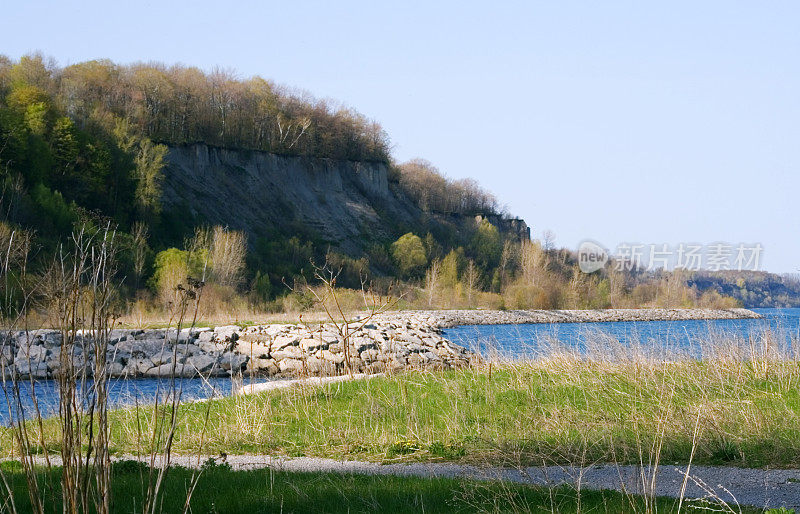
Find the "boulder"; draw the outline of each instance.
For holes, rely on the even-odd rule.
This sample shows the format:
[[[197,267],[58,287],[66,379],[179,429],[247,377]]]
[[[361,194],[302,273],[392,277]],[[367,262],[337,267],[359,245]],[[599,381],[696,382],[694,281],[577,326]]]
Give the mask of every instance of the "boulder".
[[[163,365],[153,367],[147,370],[143,375],[150,377],[182,377],[189,378],[196,375],[196,371],[192,368],[185,364],[178,364],[173,368],[173,364],[161,364]]]
[[[213,340],[214,336],[215,335],[213,331],[208,330],[199,333],[197,339],[197,341],[204,342],[210,342]]]
[[[368,349],[361,352],[360,357],[363,361],[369,363],[377,360],[379,355],[378,351],[374,349]]]
[[[220,365],[223,370],[234,372],[240,371],[246,364],[248,360],[247,356],[231,352],[225,352],[220,358]]]
[[[205,353],[195,355],[191,356],[186,359],[186,365],[194,369],[200,373],[206,373],[212,370],[217,363],[217,358]]]
[[[335,364],[341,364],[344,360],[344,353],[335,353],[329,350],[322,350],[320,355],[322,359],[331,362]]]
[[[115,347],[116,351],[121,352],[125,352],[134,357],[143,357],[141,358],[152,356],[169,347],[165,339],[136,339],[134,340],[127,340],[119,342]]]
[[[282,349],[271,353],[271,357],[278,361],[285,359],[300,359],[303,355],[303,351],[297,346],[287,346]]]
[[[275,360],[270,358],[253,358],[248,361],[247,370],[252,374],[263,374],[268,376],[277,374],[279,370]]]
[[[328,344],[319,339],[308,338],[304,338],[299,341],[299,347],[303,350],[307,352],[313,352],[322,349],[328,348]]]
[[[288,374],[296,373],[300,372],[303,368],[303,364],[302,360],[296,359],[287,358],[279,361],[278,364],[281,373]]]
[[[296,335],[281,335],[273,338],[271,346],[272,353],[273,352],[277,351],[289,346],[297,345],[300,341],[300,337]]]
[[[241,327],[234,325],[227,325],[229,326],[214,327],[214,339],[221,341],[225,341],[234,342],[239,339],[239,332],[241,332]]]

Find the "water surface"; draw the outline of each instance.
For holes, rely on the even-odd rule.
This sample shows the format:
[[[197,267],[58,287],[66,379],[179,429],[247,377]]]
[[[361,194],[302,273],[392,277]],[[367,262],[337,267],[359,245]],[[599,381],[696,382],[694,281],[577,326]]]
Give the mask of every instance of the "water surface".
[[[445,336],[455,343],[475,349],[486,355],[495,352],[512,357],[530,356],[553,347],[568,348],[583,352],[599,341],[618,343],[622,346],[638,345],[645,348],[681,350],[691,353],[712,341],[735,338],[741,340],[758,339],[766,332],[785,343],[800,339],[800,308],[787,308],[783,309],[751,309],[762,315],[764,319],[698,320],[615,322],[519,324],[495,325],[468,325],[445,329]]]

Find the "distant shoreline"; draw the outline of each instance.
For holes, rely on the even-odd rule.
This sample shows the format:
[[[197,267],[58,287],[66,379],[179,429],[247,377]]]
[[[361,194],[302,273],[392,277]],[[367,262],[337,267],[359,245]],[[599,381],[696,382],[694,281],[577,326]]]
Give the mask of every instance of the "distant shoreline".
[[[709,309],[703,308],[683,309],[647,308],[645,309],[604,309],[582,310],[448,310],[408,311],[387,312],[375,317],[375,320],[443,328],[450,328],[462,325],[530,324],[551,323],[625,322],[736,319],[760,319],[762,316],[748,309],[741,308],[723,309]]]

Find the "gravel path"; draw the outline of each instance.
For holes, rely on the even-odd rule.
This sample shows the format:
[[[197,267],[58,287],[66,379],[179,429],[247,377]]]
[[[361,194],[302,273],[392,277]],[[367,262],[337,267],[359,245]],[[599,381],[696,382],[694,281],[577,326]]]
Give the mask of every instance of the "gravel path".
[[[587,489],[610,489],[639,493],[650,490],[642,482],[650,483],[649,475],[636,466],[599,465],[586,468],[553,466],[516,469],[506,468],[479,468],[475,466],[445,463],[382,464],[366,462],[301,457],[297,458],[284,458],[250,455],[226,456],[226,462],[236,469],[246,470],[270,467],[277,470],[292,471],[352,473],[375,475],[468,478],[484,480],[504,480],[518,483],[542,485],[572,484]],[[770,508],[800,508],[800,470],[771,470],[700,466],[692,466],[686,485],[686,498],[697,504],[698,499],[727,503],[732,506],[739,504]],[[662,466],[659,470],[655,490],[656,495],[679,498],[685,477],[686,466]],[[197,464],[183,457],[178,457],[174,463],[184,465]]]
[[[583,468],[555,466],[520,468],[487,468],[449,463],[413,463],[383,464],[359,461],[343,461],[331,459],[302,457],[280,457],[265,455],[228,455],[223,458],[213,457],[219,462],[224,461],[235,470],[272,469],[291,472],[323,472],[422,477],[463,478],[482,480],[502,480],[515,483],[548,486],[568,484],[584,489],[601,490],[614,490],[640,494],[651,491],[649,486],[651,474],[636,466],[597,465]],[[685,499],[690,504],[701,506],[711,502],[718,506],[723,502],[734,508],[729,512],[737,512],[736,505],[747,505],[763,508],[779,508],[800,509],[800,470],[735,468],[729,467],[692,466],[687,478],[685,466],[667,466],[659,467],[655,490],[657,496],[679,498],[685,481]],[[193,468],[205,462],[209,457],[172,455],[170,464]],[[60,456],[51,456],[50,461],[55,466],[60,464]],[[115,457],[120,460],[137,458],[130,455]],[[44,466],[43,457],[35,457],[36,462]]]

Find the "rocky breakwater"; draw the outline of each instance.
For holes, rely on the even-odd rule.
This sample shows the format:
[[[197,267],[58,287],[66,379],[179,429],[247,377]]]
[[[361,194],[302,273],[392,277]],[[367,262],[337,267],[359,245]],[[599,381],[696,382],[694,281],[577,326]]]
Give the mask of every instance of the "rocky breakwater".
[[[376,321],[392,321],[439,328],[446,328],[462,325],[529,324],[538,323],[557,323],[659,321],[729,319],[759,319],[760,315],[750,310],[741,308],[721,309],[680,309],[651,308],[647,309],[607,309],[585,310],[454,310],[432,311],[409,311],[387,312],[376,317]]]
[[[311,326],[282,324],[242,327],[237,326],[176,330],[157,329],[147,330],[112,330],[108,340],[106,369],[109,376],[125,378],[176,376],[180,377],[245,375],[270,377],[315,376],[339,375],[347,372],[360,373],[392,372],[408,368],[425,369],[450,369],[464,366],[477,357],[471,352],[444,339],[436,328],[402,319],[363,324],[354,324],[345,331],[332,324]],[[41,378],[52,378],[58,375],[62,359],[62,335],[53,329],[25,332],[6,332],[0,344],[0,375]],[[93,370],[94,342],[91,337],[79,335],[71,346],[71,359],[76,367],[86,369],[89,376]]]

